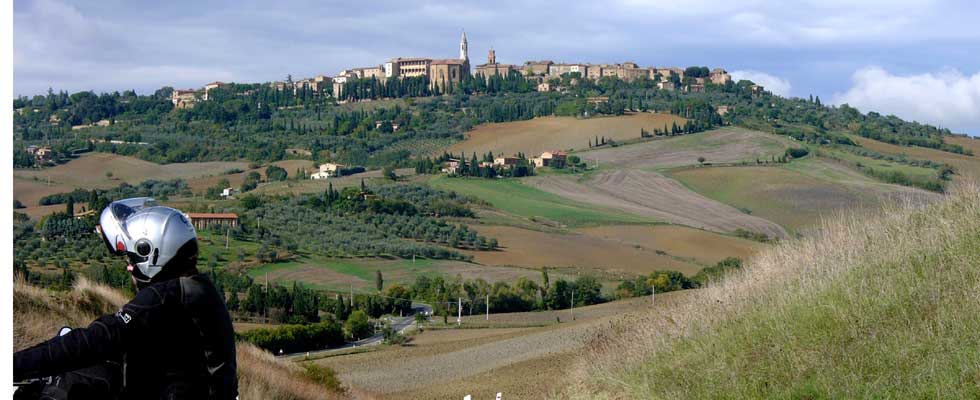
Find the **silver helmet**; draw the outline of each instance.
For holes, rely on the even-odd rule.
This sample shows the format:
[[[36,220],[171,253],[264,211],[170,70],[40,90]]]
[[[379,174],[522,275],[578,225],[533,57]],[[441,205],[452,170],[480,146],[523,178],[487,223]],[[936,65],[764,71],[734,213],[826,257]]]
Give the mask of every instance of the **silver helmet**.
[[[188,217],[178,210],[158,205],[152,198],[141,197],[121,200],[110,203],[100,216],[99,231],[110,252],[115,255],[124,255],[128,257],[132,274],[140,283],[148,283],[156,276],[166,269],[187,268],[187,263],[197,258],[197,234]],[[182,271],[170,271],[177,274]]]

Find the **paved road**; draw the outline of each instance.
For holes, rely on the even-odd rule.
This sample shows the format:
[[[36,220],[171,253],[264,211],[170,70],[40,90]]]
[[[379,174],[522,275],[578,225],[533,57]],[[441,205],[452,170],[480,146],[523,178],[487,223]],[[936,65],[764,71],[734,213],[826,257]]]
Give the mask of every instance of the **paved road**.
[[[384,341],[383,333],[379,333],[370,337],[351,343],[347,343],[342,346],[313,351],[277,355],[281,358],[299,358],[307,356],[312,357],[318,355],[357,347],[378,345]],[[427,304],[412,302],[412,313],[403,317],[391,317],[388,320],[392,327],[396,332],[400,333],[414,325],[415,319],[415,314],[422,313],[427,316],[432,315],[433,310],[431,306]]]

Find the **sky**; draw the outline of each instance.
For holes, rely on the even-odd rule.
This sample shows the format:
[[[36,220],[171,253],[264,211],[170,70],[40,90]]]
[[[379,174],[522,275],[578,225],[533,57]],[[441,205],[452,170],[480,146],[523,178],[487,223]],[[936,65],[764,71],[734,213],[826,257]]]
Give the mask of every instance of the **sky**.
[[[607,0],[595,2],[553,2],[499,0],[483,3],[468,1],[295,1],[144,1],[102,0],[94,1],[14,0],[14,95],[31,95],[53,90],[135,91],[146,94],[166,85],[178,88],[200,87],[211,81],[258,82],[334,74],[347,67],[377,65],[393,57],[423,56],[437,58],[457,58],[460,33],[465,29],[473,63],[484,63],[489,47],[495,48],[498,62],[520,64],[528,60],[607,63],[633,61],[643,66],[702,66],[726,68],[736,79],[750,79],[783,96],[819,96],[824,103],[842,104],[949,128],[958,133],[980,134],[980,3],[973,0],[740,0]]]

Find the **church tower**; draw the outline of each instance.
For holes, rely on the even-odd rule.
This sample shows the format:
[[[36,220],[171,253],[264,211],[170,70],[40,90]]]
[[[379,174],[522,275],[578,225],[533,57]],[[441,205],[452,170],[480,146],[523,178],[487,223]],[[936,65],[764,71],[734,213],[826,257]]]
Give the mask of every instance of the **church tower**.
[[[488,64],[496,64],[495,52],[492,47],[491,47],[489,51],[488,58]]]
[[[463,31],[461,40],[460,45],[460,59],[466,61],[468,61],[468,45],[465,33],[465,31]]]

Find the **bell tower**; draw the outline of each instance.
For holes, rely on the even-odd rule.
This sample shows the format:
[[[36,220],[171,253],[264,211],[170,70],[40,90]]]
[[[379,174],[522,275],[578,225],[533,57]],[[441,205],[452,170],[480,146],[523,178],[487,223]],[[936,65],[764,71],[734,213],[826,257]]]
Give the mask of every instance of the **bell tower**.
[[[466,61],[468,61],[468,45],[465,33],[463,30],[460,45],[460,59]]]
[[[490,65],[496,64],[495,53],[494,49],[491,47],[489,51],[488,58],[488,64],[492,64]]]

